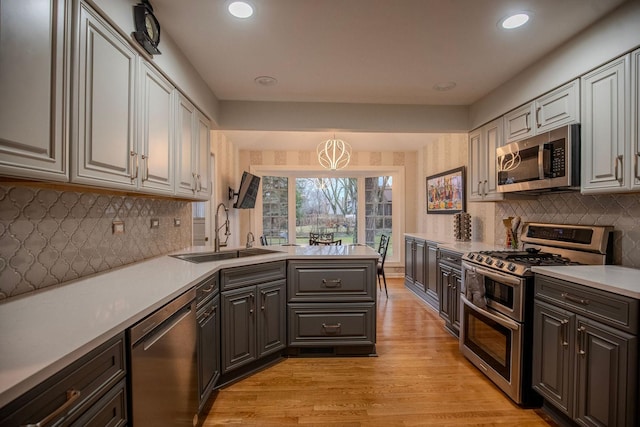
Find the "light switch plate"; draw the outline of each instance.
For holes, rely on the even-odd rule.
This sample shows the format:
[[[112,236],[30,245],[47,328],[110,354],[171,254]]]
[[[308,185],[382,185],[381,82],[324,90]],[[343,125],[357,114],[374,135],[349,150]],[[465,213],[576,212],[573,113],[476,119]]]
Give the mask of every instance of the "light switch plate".
[[[151,221],[151,228],[159,228],[159,219],[157,218],[152,218]]]
[[[113,221],[112,224],[112,234],[124,234],[124,221]]]

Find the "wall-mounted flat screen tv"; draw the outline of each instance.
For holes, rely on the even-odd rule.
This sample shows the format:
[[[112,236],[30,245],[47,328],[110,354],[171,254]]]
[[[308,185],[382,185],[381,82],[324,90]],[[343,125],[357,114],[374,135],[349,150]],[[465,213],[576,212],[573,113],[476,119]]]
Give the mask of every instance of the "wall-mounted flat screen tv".
[[[251,174],[245,171],[242,176],[237,200],[232,207],[242,209],[251,209],[255,207],[256,198],[257,198],[260,181],[260,177]]]

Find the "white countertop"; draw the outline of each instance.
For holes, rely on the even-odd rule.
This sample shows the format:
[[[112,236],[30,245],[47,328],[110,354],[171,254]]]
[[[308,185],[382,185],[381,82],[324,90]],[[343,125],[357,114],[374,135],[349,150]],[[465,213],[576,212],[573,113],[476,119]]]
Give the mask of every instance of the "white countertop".
[[[482,242],[472,241],[456,241],[452,239],[447,241],[440,239],[433,239],[428,234],[420,233],[405,233],[405,236],[412,237],[432,242],[437,243],[438,248],[449,250],[463,254],[468,252],[489,251],[505,250],[504,246]]]
[[[194,286],[209,275],[223,268],[297,258],[312,259],[341,258],[345,257],[365,259],[377,258],[377,252],[367,246],[271,246],[277,253],[196,264],[165,255],[136,263],[93,276],[12,299],[0,304],[0,408],[91,350],[115,336]],[[212,247],[193,247],[174,253],[212,252]]]
[[[578,266],[566,266],[546,267],[540,266],[532,267],[532,271],[538,274],[542,274],[559,279],[568,281],[607,291],[637,299],[640,299],[640,270],[631,268],[613,265],[582,265]]]

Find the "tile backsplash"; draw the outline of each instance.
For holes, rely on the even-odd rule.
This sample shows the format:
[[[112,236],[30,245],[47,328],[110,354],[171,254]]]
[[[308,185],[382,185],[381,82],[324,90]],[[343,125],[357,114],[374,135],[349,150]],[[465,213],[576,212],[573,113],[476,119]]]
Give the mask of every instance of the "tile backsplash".
[[[580,193],[557,193],[540,196],[536,199],[496,203],[495,243],[500,244],[505,241],[505,233],[502,219],[511,216],[520,216],[523,222],[538,222],[585,225],[610,225],[614,227],[613,244],[613,263],[629,267],[640,268],[640,194],[581,195]]]
[[[191,202],[87,192],[64,191],[24,186],[0,185],[0,301],[9,298],[82,277],[181,249],[191,244]],[[114,220],[124,221],[125,234],[112,234],[112,224]],[[159,227],[151,229],[151,218],[159,218]],[[180,218],[180,227],[174,227],[174,218]]]

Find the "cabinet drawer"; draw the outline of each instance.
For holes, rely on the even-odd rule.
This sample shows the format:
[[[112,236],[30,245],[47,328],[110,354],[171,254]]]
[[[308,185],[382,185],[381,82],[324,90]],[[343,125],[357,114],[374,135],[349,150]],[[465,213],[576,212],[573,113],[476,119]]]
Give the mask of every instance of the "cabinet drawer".
[[[375,303],[363,303],[361,304],[345,304],[341,306],[334,304],[289,304],[289,345],[294,346],[352,345],[375,344]]]
[[[62,370],[0,410],[0,425],[21,425],[38,423],[65,405],[69,405],[57,416],[47,424],[60,424],[67,425],[92,408],[105,392],[125,377],[125,356],[124,335],[119,335],[116,339],[111,340]],[[67,394],[71,390],[81,393],[76,397],[72,397]],[[70,399],[74,402],[69,404]]]
[[[126,382],[123,380],[107,393],[91,408],[71,425],[75,427],[104,427],[102,426],[116,427],[125,426],[127,422],[126,397]]]
[[[549,277],[537,274],[535,281],[535,298],[549,302],[622,330],[634,333],[638,333],[638,319],[639,301],[628,297]]]
[[[375,264],[373,260],[369,262],[333,262],[327,267],[321,263],[301,263],[293,262],[289,263],[288,280],[288,292],[289,302],[315,302],[375,301],[376,294],[375,283]]]
[[[198,310],[206,300],[215,295],[218,290],[218,275],[217,273],[207,278],[196,286],[196,302]]]
[[[220,273],[221,290],[226,290],[251,285],[283,279],[286,277],[286,265],[284,261],[273,262],[223,269]]]

